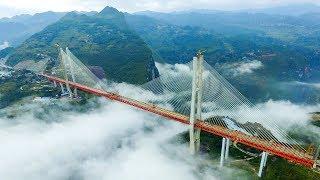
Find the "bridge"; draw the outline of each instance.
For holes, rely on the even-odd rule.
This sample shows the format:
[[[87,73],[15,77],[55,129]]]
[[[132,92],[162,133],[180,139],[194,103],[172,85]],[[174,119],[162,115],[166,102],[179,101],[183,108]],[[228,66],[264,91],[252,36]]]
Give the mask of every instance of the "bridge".
[[[64,50],[60,48],[59,58],[60,62],[52,71],[40,74],[44,77],[51,81],[56,87],[60,86],[62,93],[68,94],[71,99],[78,96],[79,91],[106,98],[165,118],[165,119],[175,121],[184,124],[189,127],[189,133],[190,141],[189,146],[191,155],[197,153],[200,147],[200,132],[203,131],[222,138],[220,165],[221,167],[229,157],[229,148],[232,141],[234,145],[238,143],[261,151],[261,159],[258,174],[261,177],[267,162],[267,156],[274,155],[283,158],[289,161],[306,167],[315,169],[319,168],[319,148],[311,153],[305,150],[306,145],[289,136],[287,132],[268,117],[265,116],[258,107],[254,105],[221,76],[218,72],[205,61],[202,53],[198,53],[189,64],[172,67],[165,67],[172,70],[173,74],[165,74],[151,81],[136,88],[137,94],[130,92],[116,92],[111,81],[99,79],[78,59],[74,56],[68,48]],[[262,121],[258,123],[256,119],[261,119]]]

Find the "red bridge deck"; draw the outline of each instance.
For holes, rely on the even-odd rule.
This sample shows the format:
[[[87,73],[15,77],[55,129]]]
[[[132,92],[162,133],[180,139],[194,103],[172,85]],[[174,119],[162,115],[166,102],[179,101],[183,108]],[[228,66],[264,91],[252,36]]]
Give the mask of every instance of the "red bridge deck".
[[[231,140],[254,148],[263,151],[273,154],[286,159],[295,163],[311,168],[315,162],[312,156],[308,154],[275,142],[271,142],[261,139],[257,137],[251,136],[241,132],[228,129],[224,127],[207,123],[203,121],[197,120],[195,124],[195,127],[212,134],[231,139]],[[52,81],[61,82],[59,83],[68,84],[72,87],[76,88],[85,92],[99,96],[102,96],[111,100],[113,100],[144,110],[161,116],[172,120],[180,122],[187,125],[189,124],[189,117],[178,113],[167,110],[163,108],[157,107],[151,104],[131,99],[123,96],[97,89],[88,87],[80,84],[47,75],[41,75]]]

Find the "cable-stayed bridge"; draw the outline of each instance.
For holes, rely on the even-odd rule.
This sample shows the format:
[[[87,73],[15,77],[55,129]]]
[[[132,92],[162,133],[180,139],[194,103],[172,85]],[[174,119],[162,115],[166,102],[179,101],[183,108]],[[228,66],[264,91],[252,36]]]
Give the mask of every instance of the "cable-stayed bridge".
[[[268,155],[275,155],[284,158],[291,162],[296,163],[311,168],[319,168],[319,148],[309,153],[306,149],[306,145],[293,138],[281,127],[277,121],[268,117],[256,106],[247,99],[229,83],[212,67],[205,61],[202,53],[198,53],[189,64],[181,65],[177,65],[171,69],[171,73],[164,74],[157,78],[136,88],[137,93],[133,94],[129,92],[121,94],[110,87],[112,82],[105,80],[100,80],[77,58],[68,49],[64,50],[60,48],[59,58],[61,62],[49,72],[44,73],[41,75],[52,81],[56,87],[60,86],[62,93],[68,94],[70,98],[78,97],[78,90],[115,101],[161,116],[167,119],[179,122],[189,126],[190,144],[190,153],[194,154],[199,151],[200,145],[200,132],[205,131],[214,135],[222,137],[222,142],[220,163],[221,167],[229,157],[229,148],[232,142],[235,145],[239,143],[261,151],[261,160],[258,174],[261,178],[262,173],[267,162]]]

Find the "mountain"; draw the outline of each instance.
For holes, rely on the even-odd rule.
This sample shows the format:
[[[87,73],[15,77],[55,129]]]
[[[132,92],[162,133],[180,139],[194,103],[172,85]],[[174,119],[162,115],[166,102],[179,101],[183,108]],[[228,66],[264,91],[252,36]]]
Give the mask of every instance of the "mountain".
[[[15,16],[11,18],[4,18],[0,19],[0,43],[8,41],[11,46],[17,46],[29,37],[35,33],[40,31],[48,25],[57,21],[63,16],[66,14],[62,12],[43,12],[45,13],[40,13],[33,15],[25,15],[27,14]]]
[[[320,36],[319,13],[309,13],[297,16],[277,15],[247,12],[231,12],[203,10],[193,10],[181,12],[163,13],[148,11],[135,14],[123,14],[112,8],[107,8],[99,13],[83,14],[75,12],[68,14],[58,22],[33,36],[17,49],[7,62],[13,66],[23,59],[39,60],[48,57],[55,60],[56,50],[53,46],[58,41],[63,47],[67,46],[86,63],[93,66],[101,66],[106,72],[106,77],[111,77],[119,81],[135,82],[135,76],[112,74],[117,67],[125,67],[121,72],[132,72],[130,66],[120,61],[106,63],[107,56],[113,59],[133,58],[132,63],[137,63],[139,58],[151,60],[142,62],[140,67],[148,66],[147,70],[139,69],[145,78],[139,76],[139,79],[149,79],[157,75],[153,62],[156,57],[148,54],[158,54],[157,60],[171,64],[189,62],[196,52],[200,49],[206,50],[205,54],[206,60],[238,88],[248,97],[267,99],[271,98],[303,101],[307,99],[314,102],[319,99],[317,90],[290,82],[316,83],[320,81]],[[120,38],[119,44],[131,45],[128,49],[120,47],[117,42]],[[138,47],[139,52],[133,55],[132,51]],[[112,46],[114,51],[108,51]],[[123,36],[122,32],[126,32]]]
[[[139,83],[143,83],[157,76],[158,72],[154,63],[152,52],[144,41],[133,31],[129,28],[124,17],[124,14],[115,9],[110,7],[105,7],[100,13],[90,16],[76,12],[72,12],[67,14],[54,24],[50,25],[40,32],[33,35],[18,47],[15,50],[6,63],[12,67],[26,60],[40,61],[46,59],[56,61],[58,54],[55,44],[59,44],[62,48],[67,47],[84,63],[91,66],[99,66],[103,68],[108,79],[112,79],[120,82]]]
[[[178,26],[166,23],[166,22],[145,16],[127,14],[126,18],[128,23],[159,55],[163,58],[164,62],[172,64],[177,63],[184,63],[189,62],[196,52],[200,49],[210,49],[219,51],[219,50],[223,51],[223,42],[220,37],[217,36],[212,32],[202,28],[197,27],[185,26],[187,27]],[[211,52],[207,52],[206,55],[209,53]]]
[[[5,58],[6,57],[14,51],[14,48],[12,47],[8,47],[6,48],[5,48],[1,50],[0,51],[0,59],[3,58]]]
[[[296,4],[284,6],[274,7],[270,8],[256,9],[252,9],[244,10],[242,11],[253,13],[261,13],[275,15],[280,15],[299,16],[308,13],[316,13],[320,12],[320,6],[315,5],[317,4],[307,3],[299,3],[301,4]]]
[[[258,13],[240,12],[213,12],[209,13],[199,12],[170,13],[145,12],[144,15],[175,25],[182,26],[196,26],[211,30],[223,35],[228,36],[247,34],[252,34],[268,36],[273,38],[292,43],[300,43],[303,38],[311,36],[319,36],[320,24],[319,26],[320,15],[319,17],[320,11],[313,13],[309,13],[298,16],[274,15]],[[313,47],[319,47],[318,43],[314,43]]]
[[[319,13],[320,11],[320,6],[317,5],[312,3],[296,3],[298,4],[294,4],[283,6],[278,6],[265,8],[245,9],[229,11],[225,10],[205,9],[194,9],[179,11],[170,12],[169,14],[176,14],[174,15],[183,14],[188,14],[192,13],[203,14],[209,14],[230,13],[242,13],[257,14],[276,15],[295,16],[299,16],[304,14],[315,13]],[[133,14],[137,15],[145,15],[149,16],[162,14],[162,13],[146,10],[148,11],[140,11]]]
[[[285,49],[287,55],[282,55],[281,59],[286,58],[283,62],[290,63],[290,58],[302,62],[304,58],[311,62],[309,64],[314,69],[319,68],[317,67],[320,51],[320,26],[318,22],[320,21],[320,11],[305,14],[297,16],[279,15],[264,14],[260,13],[238,12],[207,12],[190,12],[170,13],[144,12],[143,14],[147,16],[171,25],[182,27],[188,26],[201,28],[205,30],[210,31],[217,37],[224,37],[236,42],[246,44],[246,42],[240,42],[243,41],[251,41],[250,44],[258,44],[264,43],[264,46],[268,48],[270,52],[273,51],[282,51]],[[288,58],[291,50],[295,55]],[[235,39],[239,38],[243,39],[240,41]],[[316,78],[312,79],[316,81],[320,80]],[[236,49],[243,48],[235,46]],[[272,59],[280,58],[277,56]],[[284,54],[282,53],[274,53],[277,54]],[[306,66],[300,68],[304,69]]]
[[[302,70],[309,67],[317,69],[319,66],[318,60],[319,56],[318,52],[312,48],[307,47],[297,43],[288,43],[279,39],[275,38],[257,30],[253,30],[248,28],[246,33],[238,33],[235,27],[231,28],[230,33],[225,33],[216,30],[207,26],[201,26],[201,22],[207,21],[211,15],[200,14],[192,14],[196,17],[191,17],[191,14],[180,15],[162,14],[161,16],[167,18],[156,18],[138,15],[127,15],[127,21],[146,42],[163,57],[166,62],[170,63],[185,62],[189,61],[193,54],[200,49],[206,50],[206,56],[208,61],[213,65],[217,63],[232,63],[245,60],[255,60],[264,61],[265,65],[270,64],[271,75],[281,79],[302,80],[301,78],[309,79],[312,77],[301,76]],[[247,22],[242,25],[249,28],[247,16],[240,17],[237,19]],[[215,18],[224,17],[224,19],[229,18],[229,14],[225,15],[221,14]],[[276,72],[275,64],[280,68]],[[195,19],[197,19],[198,25],[195,25]],[[170,18],[172,23],[168,23]],[[180,22],[173,24],[177,20]],[[228,24],[228,22],[224,21],[222,22]],[[235,16],[232,15],[231,20]],[[216,27],[220,25],[215,24]]]
[[[253,101],[271,99],[287,99],[300,102],[315,102],[320,101],[319,90],[307,87],[295,86],[294,83],[289,86],[285,82],[307,82],[320,82],[320,55],[314,47],[310,48],[300,41],[299,43],[283,41],[279,38],[275,38],[263,32],[249,28],[258,22],[247,19],[247,15],[236,17],[236,15],[224,14],[217,16],[202,14],[168,14],[160,13],[155,16],[155,12],[151,16],[137,15],[126,14],[127,23],[163,58],[163,61],[172,64],[189,62],[196,52],[201,49],[205,51],[205,58],[208,63],[213,66],[225,77],[242,92]],[[209,19],[215,17],[225,19],[219,23],[205,26],[205,21],[217,21],[219,20]],[[276,25],[276,19],[269,15],[263,15],[264,19],[270,19],[274,21],[271,25]],[[238,26],[247,30],[239,32]],[[234,21],[243,22],[242,25]],[[256,21],[259,21],[259,17],[256,17]]]

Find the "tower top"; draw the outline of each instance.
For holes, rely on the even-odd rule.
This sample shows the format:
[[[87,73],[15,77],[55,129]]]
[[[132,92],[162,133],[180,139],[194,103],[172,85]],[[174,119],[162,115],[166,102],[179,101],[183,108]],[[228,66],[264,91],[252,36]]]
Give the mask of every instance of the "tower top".
[[[197,57],[199,58],[204,55],[205,51],[206,50],[199,50],[197,53]]]

